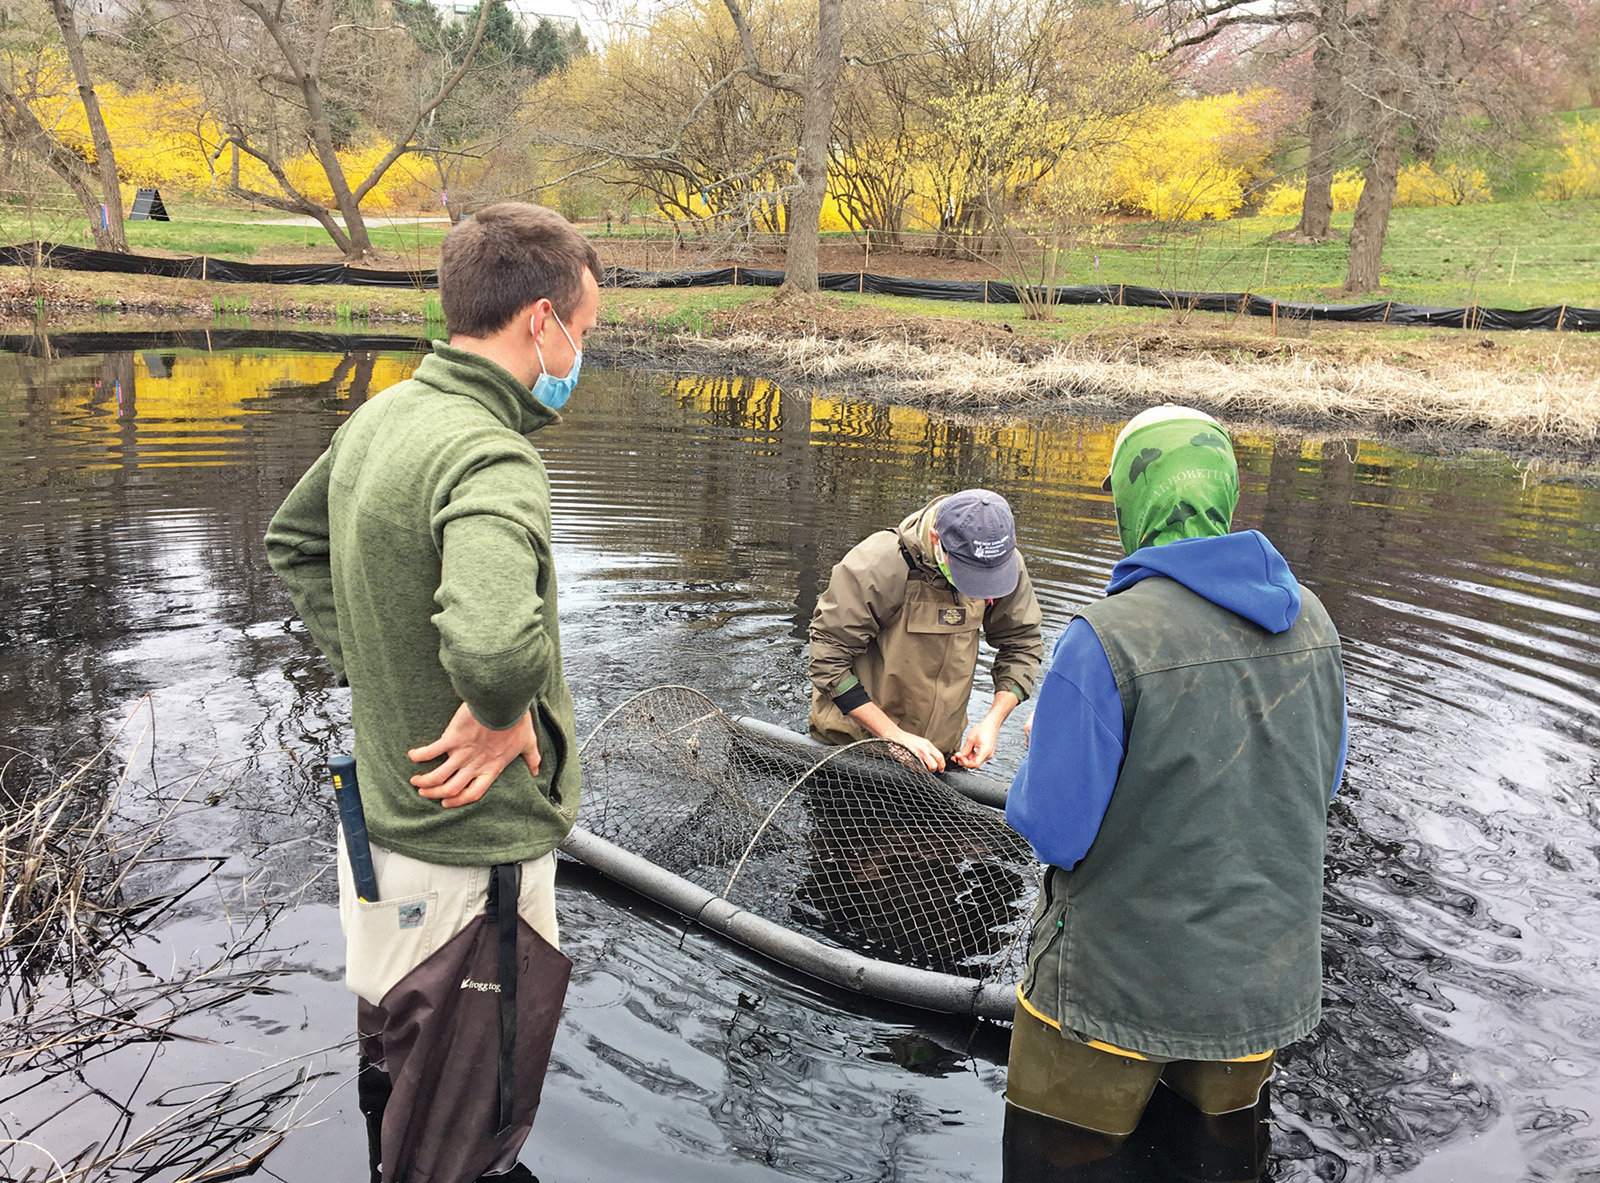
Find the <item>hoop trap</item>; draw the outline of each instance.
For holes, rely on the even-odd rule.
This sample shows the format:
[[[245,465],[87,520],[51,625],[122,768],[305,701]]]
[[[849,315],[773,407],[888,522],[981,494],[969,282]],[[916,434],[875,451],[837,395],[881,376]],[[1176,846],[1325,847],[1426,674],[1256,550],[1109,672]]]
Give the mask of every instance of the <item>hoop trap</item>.
[[[562,849],[634,889],[795,969],[860,992],[938,1010],[1010,1019],[1040,868],[1026,841],[1009,828],[998,811],[975,802],[926,770],[899,746],[879,739],[831,749],[766,724],[730,717],[706,696],[687,687],[663,686],[639,694],[608,715],[582,746],[584,797],[578,825]],[[969,774],[959,782],[976,796],[1002,801],[1003,786]]]

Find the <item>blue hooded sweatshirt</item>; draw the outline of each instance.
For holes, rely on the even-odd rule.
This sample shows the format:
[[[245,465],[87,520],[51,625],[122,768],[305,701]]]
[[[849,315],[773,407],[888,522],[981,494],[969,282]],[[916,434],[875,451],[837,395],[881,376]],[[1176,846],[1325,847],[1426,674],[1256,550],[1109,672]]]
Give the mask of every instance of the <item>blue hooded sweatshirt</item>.
[[[1087,622],[1074,619],[1057,642],[1050,669],[1038,690],[1029,750],[1014,779],[1006,806],[1006,822],[1029,841],[1040,861],[1069,870],[1086,855],[1100,827],[1120,773],[1127,737],[1120,694],[1099,637]],[[1284,558],[1262,533],[1253,530],[1213,537],[1191,538],[1137,550],[1114,566],[1106,594],[1113,595],[1152,575],[1166,577],[1274,634],[1290,629],[1299,616],[1302,593]],[[1336,793],[1342,779],[1348,741],[1348,710],[1329,799]]]

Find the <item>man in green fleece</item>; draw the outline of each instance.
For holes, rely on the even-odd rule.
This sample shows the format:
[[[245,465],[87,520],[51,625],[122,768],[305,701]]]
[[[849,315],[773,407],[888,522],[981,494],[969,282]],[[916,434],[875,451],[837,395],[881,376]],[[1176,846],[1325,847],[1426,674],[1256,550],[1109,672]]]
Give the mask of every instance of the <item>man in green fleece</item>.
[[[360,997],[357,1020],[370,1037],[379,1005],[391,987],[484,911],[491,866],[520,863],[519,914],[555,946],[554,850],[574,823],[579,787],[572,698],[562,673],[547,473],[527,434],[554,423],[580,372],[582,336],[596,323],[600,263],[592,247],[560,216],[539,206],[502,202],[451,230],[440,253],[439,287],[450,339],[437,343],[410,379],[386,390],[353,413],[277,512],[266,535],[267,553],[318,647],[351,690],[355,753],[379,890],[377,903],[360,902],[340,843],[340,908],[347,945],[347,984]],[[376,1166],[383,1097],[382,1051],[367,1041],[360,1089]],[[523,1127],[488,1173],[512,1180],[531,1177],[516,1163]]]

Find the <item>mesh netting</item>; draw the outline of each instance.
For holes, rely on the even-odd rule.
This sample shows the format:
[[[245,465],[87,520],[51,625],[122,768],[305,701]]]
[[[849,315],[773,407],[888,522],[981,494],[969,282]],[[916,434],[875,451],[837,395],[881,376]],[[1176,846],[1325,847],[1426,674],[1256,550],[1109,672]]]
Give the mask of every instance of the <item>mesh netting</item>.
[[[612,713],[586,741],[582,751],[584,804],[578,821],[585,829],[768,920],[879,960],[978,979],[1003,980],[1019,976],[1026,922],[1037,891],[1039,867],[1027,843],[1006,825],[1000,812],[972,802],[927,772],[899,746],[878,740],[829,749],[744,728],[696,690],[671,686],[646,691]]]

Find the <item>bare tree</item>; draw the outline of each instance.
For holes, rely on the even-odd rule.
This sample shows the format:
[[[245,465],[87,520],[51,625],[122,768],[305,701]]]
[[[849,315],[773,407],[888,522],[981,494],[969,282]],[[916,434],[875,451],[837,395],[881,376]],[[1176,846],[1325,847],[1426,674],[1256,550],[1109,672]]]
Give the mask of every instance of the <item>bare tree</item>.
[[[88,67],[72,16],[62,0],[53,0],[50,17],[35,5],[12,11],[23,18],[0,49],[0,133],[4,134],[8,154],[23,149],[47,165],[68,187],[87,218],[94,243],[98,249],[127,251],[114,153],[101,116]],[[60,127],[45,124],[39,113],[50,108],[58,111],[69,101],[62,86],[52,34],[66,40],[74,81],[93,135],[98,164],[91,166],[76,143],[63,136]]]
[[[474,67],[447,100],[426,115],[417,132],[418,155],[431,166],[436,192],[453,223],[471,208],[527,189],[529,152],[528,97],[534,85],[588,50],[575,24],[565,32],[547,17],[530,26],[519,23],[505,6],[492,6]],[[424,89],[435,91],[459,66],[476,33],[479,13],[448,17],[428,3],[412,3],[396,10],[425,54],[429,74],[420,82]]]
[[[829,192],[842,212],[877,245],[899,245],[909,210],[917,195],[917,185],[927,143],[937,134],[927,115],[924,92],[929,73],[925,28],[926,10],[920,0],[905,3],[890,1],[856,7],[854,24],[846,28],[847,59],[872,60],[872,67],[847,70],[841,78],[830,145]]]
[[[96,94],[70,0],[52,0],[52,12],[66,50],[95,149],[105,216],[96,236],[97,245],[105,249],[127,252],[123,210],[114,150]],[[91,223],[96,220],[91,211]]]
[[[719,239],[732,248],[751,230],[780,230],[799,132],[793,97],[753,83],[746,74],[743,50],[730,23],[703,19],[697,11],[669,10],[654,13],[645,29],[621,30],[595,56],[581,59],[539,88],[529,105],[537,141],[547,149],[546,174],[532,191],[543,192],[588,175],[647,196],[672,219],[675,234],[684,227],[701,240]],[[788,68],[797,65],[807,39],[805,22],[774,20],[767,10],[754,33],[768,59]]]
[[[1397,187],[1403,127],[1407,116],[1407,64],[1403,58],[1414,0],[1382,0],[1368,75],[1373,84],[1370,94],[1365,181],[1352,226],[1345,293],[1363,293],[1379,286],[1382,252]]]
[[[1350,21],[1349,43],[1357,50],[1347,57],[1346,84],[1357,110],[1355,130],[1363,147],[1364,185],[1351,230],[1349,266],[1343,290],[1352,295],[1380,286],[1382,252],[1403,156],[1430,163],[1448,142],[1491,150],[1515,144],[1541,108],[1543,89],[1517,44],[1526,28],[1550,23],[1548,0],[1379,0],[1375,17],[1366,22]]]
[[[801,100],[801,122],[799,143],[793,167],[797,184],[788,204],[784,287],[815,293],[819,284],[820,221],[827,185],[829,132],[832,127],[835,97],[843,61],[843,0],[818,0],[818,14],[812,63],[805,74],[773,70],[763,67],[739,0],[723,0],[739,35],[747,75],[763,86],[798,96]]]
[[[418,74],[417,47],[401,24],[366,25],[345,0],[196,0],[189,18],[211,84],[212,98],[226,133],[218,152],[231,147],[262,164],[277,186],[277,193],[251,188],[232,176],[228,185],[237,195],[284,211],[314,217],[348,259],[358,260],[372,251],[362,204],[397,160],[419,147],[418,132],[429,115],[448,99],[474,65],[494,0],[482,0],[472,38],[456,65],[431,92],[402,98],[393,87],[378,97],[359,89],[396,74],[396,60]],[[353,109],[367,116],[370,131],[386,126],[387,149],[359,180],[348,176],[339,155],[335,120]],[[325,177],[342,222],[293,182],[285,166],[293,148],[309,148]],[[253,21],[236,19],[241,8]]]
[[[104,233],[98,213],[98,200],[89,183],[93,175],[85,161],[65,146],[56,135],[42,125],[25,98],[19,95],[10,81],[0,78],[0,135],[4,136],[8,147],[17,146],[37,156],[67,185],[88,216],[96,245],[100,249],[115,249]]]

